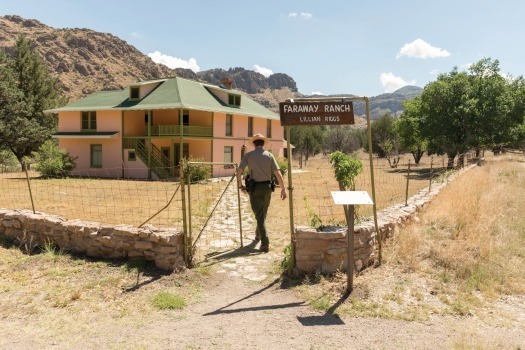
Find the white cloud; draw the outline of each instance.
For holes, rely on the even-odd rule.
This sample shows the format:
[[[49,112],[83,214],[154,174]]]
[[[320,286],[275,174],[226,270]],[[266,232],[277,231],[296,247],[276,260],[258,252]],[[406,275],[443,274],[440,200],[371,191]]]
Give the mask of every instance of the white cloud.
[[[274,73],[273,72],[271,69],[259,66],[260,65],[255,64],[254,67],[256,72],[260,73],[261,74],[267,78]]]
[[[306,20],[311,19],[313,16],[313,14],[306,12],[302,12],[299,14],[295,12],[290,12],[287,17],[290,18],[295,18],[300,16],[302,18]]]
[[[437,75],[441,72],[440,71],[439,69],[433,69],[435,70],[431,70],[430,73],[432,75]]]
[[[393,92],[404,86],[409,85],[415,85],[416,81],[414,80],[409,81],[405,81],[403,78],[395,76],[393,73],[389,72],[390,73],[381,73],[380,77],[380,81],[382,85],[385,90],[385,92]]]
[[[143,38],[143,37],[140,33],[134,32],[132,32],[131,35],[132,37],[137,38]]]
[[[434,47],[428,43],[421,39],[417,39],[412,42],[404,45],[397,54],[396,57],[398,59],[403,56],[419,58],[424,59],[429,58],[446,57],[451,56],[449,52],[440,48]]]
[[[302,12],[301,15],[302,18],[307,20],[313,17],[313,14],[304,12]]]
[[[184,68],[192,70],[194,72],[200,72],[200,67],[199,67],[195,58],[191,58],[187,60],[163,54],[159,51],[155,51],[155,52],[147,54],[154,62],[163,64],[172,69],[179,68]]]
[[[317,91],[315,91],[310,94],[312,95],[316,95],[325,96],[325,94],[321,92]]]

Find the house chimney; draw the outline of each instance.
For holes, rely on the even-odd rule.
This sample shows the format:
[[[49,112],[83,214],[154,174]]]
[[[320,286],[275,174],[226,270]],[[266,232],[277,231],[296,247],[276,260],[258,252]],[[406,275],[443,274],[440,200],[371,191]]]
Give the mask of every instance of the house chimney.
[[[232,89],[232,85],[233,81],[232,79],[228,77],[225,77],[221,79],[220,82],[223,87],[227,89]]]

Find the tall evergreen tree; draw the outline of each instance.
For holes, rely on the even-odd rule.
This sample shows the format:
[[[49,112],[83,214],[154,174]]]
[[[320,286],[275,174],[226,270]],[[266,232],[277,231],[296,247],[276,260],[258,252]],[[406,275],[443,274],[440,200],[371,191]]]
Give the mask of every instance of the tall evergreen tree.
[[[57,115],[47,114],[43,110],[54,108],[64,104],[67,100],[58,87],[56,79],[51,76],[38,53],[32,49],[29,41],[22,34],[18,39],[16,45],[16,54],[12,58],[0,53],[0,144],[12,152],[24,168],[23,158],[30,155],[44,143],[57,128]]]

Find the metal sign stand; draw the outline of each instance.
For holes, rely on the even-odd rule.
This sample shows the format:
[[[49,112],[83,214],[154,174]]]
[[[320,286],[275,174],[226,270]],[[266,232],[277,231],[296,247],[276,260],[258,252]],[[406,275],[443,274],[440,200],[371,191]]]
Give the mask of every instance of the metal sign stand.
[[[348,215],[346,219],[348,224],[347,237],[347,288],[346,293],[350,294],[353,288],[354,260],[354,231],[355,223],[354,216],[355,209],[354,205],[361,204],[367,204],[372,205],[373,201],[372,200],[366,191],[331,191],[332,197],[336,205],[345,205],[349,209],[346,211]]]

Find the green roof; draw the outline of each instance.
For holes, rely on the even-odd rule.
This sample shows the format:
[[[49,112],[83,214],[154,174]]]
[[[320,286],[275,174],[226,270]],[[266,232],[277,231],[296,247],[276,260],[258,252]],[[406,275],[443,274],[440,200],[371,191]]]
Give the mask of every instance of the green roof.
[[[251,99],[240,91],[202,83],[177,77],[171,78],[136,83],[129,86],[142,85],[146,83],[160,83],[154,90],[141,100],[129,100],[129,88],[122,90],[97,92],[79,100],[69,103],[65,107],[47,110],[48,113],[54,113],[68,111],[137,110],[184,109],[197,110],[260,117],[279,120],[279,115],[273,112]],[[222,101],[213,94],[212,90],[222,90],[230,94],[241,95],[241,107],[230,106]]]

